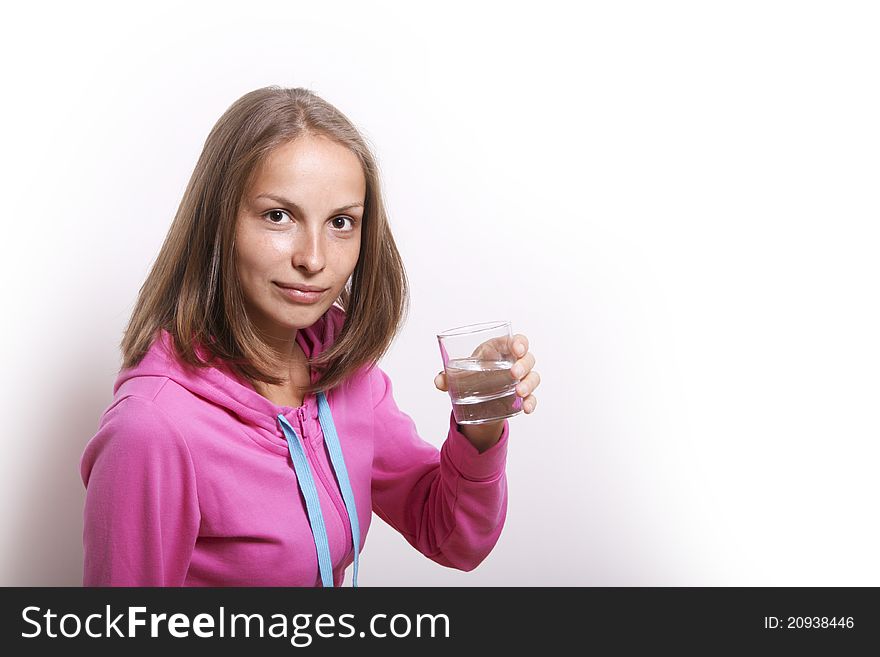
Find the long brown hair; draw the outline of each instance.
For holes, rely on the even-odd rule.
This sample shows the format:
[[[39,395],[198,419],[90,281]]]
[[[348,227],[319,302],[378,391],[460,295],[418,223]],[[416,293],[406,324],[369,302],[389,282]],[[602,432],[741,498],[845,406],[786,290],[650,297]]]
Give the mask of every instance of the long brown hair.
[[[233,256],[235,228],[239,205],[258,167],[273,149],[302,135],[324,136],[348,148],[359,158],[367,184],[359,259],[349,282],[334,303],[347,312],[344,325],[334,344],[308,363],[321,373],[319,380],[303,390],[304,395],[331,390],[362,366],[375,363],[386,352],[409,311],[408,280],[386,216],[376,159],[356,127],[338,109],[307,89],[272,86],[250,91],[232,104],[215,124],[207,138],[164,243],[141,290],[121,343],[124,368],[133,367],[143,358],[161,328],[170,332],[178,357],[197,368],[211,365],[211,357],[223,359],[238,373],[250,379],[278,385],[284,380],[271,375],[274,353],[247,317]],[[203,361],[195,351],[200,344],[211,356]]]

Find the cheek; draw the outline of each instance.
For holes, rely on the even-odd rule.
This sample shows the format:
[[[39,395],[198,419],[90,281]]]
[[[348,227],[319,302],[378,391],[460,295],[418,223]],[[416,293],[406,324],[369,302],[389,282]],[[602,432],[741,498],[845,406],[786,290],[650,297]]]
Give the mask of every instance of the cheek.
[[[339,269],[341,273],[347,273],[346,278],[352,273],[358,261],[360,250],[360,240],[342,248],[338,254],[338,261],[340,265]]]
[[[277,266],[279,262],[283,262],[287,260],[288,245],[286,241],[270,236],[252,236],[244,235],[241,240],[237,239],[235,257],[238,270],[240,277],[245,280],[249,279],[255,282],[269,275]]]
[[[253,282],[259,275],[260,262],[250,250],[243,245],[237,245],[235,259],[237,272],[244,291],[250,293]]]

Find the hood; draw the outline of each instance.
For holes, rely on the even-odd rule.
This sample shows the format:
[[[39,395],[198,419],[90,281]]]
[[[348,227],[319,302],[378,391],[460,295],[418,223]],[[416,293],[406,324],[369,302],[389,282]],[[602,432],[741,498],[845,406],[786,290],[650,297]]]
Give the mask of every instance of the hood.
[[[215,359],[212,366],[199,368],[189,365],[178,358],[173,349],[173,339],[169,332],[162,329],[146,354],[136,366],[120,371],[114,385],[114,396],[137,387],[144,377],[162,377],[170,379],[193,394],[227,410],[246,423],[261,427],[275,433],[280,433],[277,417],[279,413],[292,420],[298,409],[275,404],[258,393],[247,379],[239,376],[223,361]],[[310,327],[298,330],[296,340],[307,357],[313,358],[332,345],[342,329],[346,316],[342,309],[334,305],[317,321]],[[311,394],[304,397],[302,421],[313,426],[318,424],[317,395]],[[203,360],[209,357],[202,345],[197,345],[196,351]],[[311,381],[315,382],[317,374],[312,372]]]

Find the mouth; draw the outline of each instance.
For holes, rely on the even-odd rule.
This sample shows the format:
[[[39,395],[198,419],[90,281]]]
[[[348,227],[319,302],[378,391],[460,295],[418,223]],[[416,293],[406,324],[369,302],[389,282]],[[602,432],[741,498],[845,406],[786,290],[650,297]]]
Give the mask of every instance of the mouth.
[[[287,286],[279,283],[275,283],[279,290],[287,299],[296,303],[311,304],[318,302],[330,288],[321,288],[310,286]]]
[[[303,284],[288,284],[275,282],[275,284],[284,289],[295,289],[304,292],[325,292],[330,288],[323,288],[316,286],[307,285]]]

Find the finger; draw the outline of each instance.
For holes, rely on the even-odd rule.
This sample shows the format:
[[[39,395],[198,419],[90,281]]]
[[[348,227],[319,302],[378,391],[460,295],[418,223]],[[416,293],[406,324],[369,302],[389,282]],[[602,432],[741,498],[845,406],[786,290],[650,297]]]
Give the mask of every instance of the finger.
[[[480,344],[471,355],[471,357],[489,360],[499,360],[509,356],[508,353],[511,347],[507,336],[503,336],[490,339]]]
[[[489,360],[496,360],[510,358],[512,355],[514,358],[523,356],[528,351],[529,343],[527,337],[521,334],[517,334],[511,337],[505,336],[493,338],[482,343],[475,349],[471,355],[472,358],[479,358]]]
[[[511,373],[515,378],[520,379],[527,375],[531,371],[534,366],[536,361],[534,355],[530,352],[517,361],[511,368]]]
[[[534,412],[537,404],[537,399],[533,394],[524,399],[522,405],[523,411],[527,414]]]
[[[440,390],[446,392],[448,391],[445,372],[441,372],[437,374],[434,380],[435,386]]]
[[[519,384],[516,385],[516,391],[519,396],[525,398],[536,389],[540,382],[540,376],[537,371],[532,370]]]

